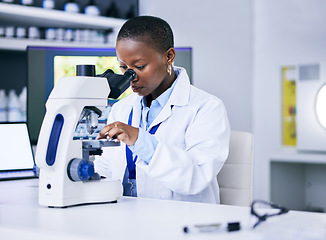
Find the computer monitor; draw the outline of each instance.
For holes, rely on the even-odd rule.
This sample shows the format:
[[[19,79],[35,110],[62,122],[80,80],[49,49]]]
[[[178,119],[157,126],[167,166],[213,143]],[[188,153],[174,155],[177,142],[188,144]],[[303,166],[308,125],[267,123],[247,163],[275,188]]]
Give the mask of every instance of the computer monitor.
[[[18,122],[14,123],[0,123],[0,180],[7,180],[25,178],[36,177],[34,169],[34,159],[31,145],[27,127],[26,123],[21,123]]]
[[[27,121],[32,145],[37,143],[39,133],[45,113],[45,104],[56,82],[63,76],[71,76],[75,75],[75,66],[79,64],[92,64],[96,66],[96,74],[102,73],[107,69],[111,69],[116,73],[120,73],[119,65],[116,56],[115,48],[103,48],[55,47],[45,47],[31,46],[27,48]],[[185,68],[191,80],[192,76],[192,49],[188,47],[186,48],[176,48],[176,54],[175,65],[180,66]]]

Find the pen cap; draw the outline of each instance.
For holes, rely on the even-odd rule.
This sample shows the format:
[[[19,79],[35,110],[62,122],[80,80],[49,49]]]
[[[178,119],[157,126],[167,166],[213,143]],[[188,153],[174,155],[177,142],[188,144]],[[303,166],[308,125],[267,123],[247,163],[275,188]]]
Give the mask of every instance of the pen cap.
[[[236,231],[240,230],[241,226],[240,228],[240,223],[238,222],[230,222],[232,223],[228,223],[227,230],[227,231],[231,232],[232,231]]]

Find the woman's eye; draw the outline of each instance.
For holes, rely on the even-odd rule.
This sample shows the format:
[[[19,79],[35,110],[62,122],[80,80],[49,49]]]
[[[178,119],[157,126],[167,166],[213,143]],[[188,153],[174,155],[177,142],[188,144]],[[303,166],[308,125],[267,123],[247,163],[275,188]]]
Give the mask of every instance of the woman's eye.
[[[125,70],[127,70],[127,66],[122,66],[124,65],[120,66],[120,69]]]
[[[145,67],[145,65],[143,66],[135,66],[136,69],[141,70]]]

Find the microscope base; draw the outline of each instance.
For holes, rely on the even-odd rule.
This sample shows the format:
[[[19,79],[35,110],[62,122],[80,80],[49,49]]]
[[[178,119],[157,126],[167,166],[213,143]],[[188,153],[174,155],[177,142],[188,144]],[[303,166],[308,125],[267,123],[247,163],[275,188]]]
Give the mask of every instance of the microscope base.
[[[82,205],[88,204],[109,203],[117,202],[122,195],[122,185],[120,180],[110,180],[104,179],[98,181],[76,182],[67,182],[65,186],[59,187],[60,191],[51,191],[53,188],[49,189],[40,182],[39,197],[39,204],[42,206],[63,208],[64,207]],[[54,190],[56,188],[58,190],[58,186],[54,186]]]

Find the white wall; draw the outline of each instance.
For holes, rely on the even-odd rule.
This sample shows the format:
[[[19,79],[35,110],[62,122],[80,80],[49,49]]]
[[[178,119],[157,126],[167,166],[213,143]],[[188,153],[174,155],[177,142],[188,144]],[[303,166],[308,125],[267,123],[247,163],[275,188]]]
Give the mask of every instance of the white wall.
[[[270,0],[266,1],[258,0],[254,0],[253,8],[254,24],[253,52],[254,76],[254,110],[253,112],[255,140],[255,158],[256,162],[255,169],[255,177],[254,186],[256,198],[260,198],[269,199],[270,195],[269,190],[269,160],[272,155],[282,154],[281,133],[281,74],[280,69],[282,65],[286,65],[300,63],[313,63],[322,61],[326,61],[326,1],[320,0]]]
[[[217,96],[223,100],[227,109],[232,129],[252,131],[252,79],[251,72],[252,46],[251,0],[205,0],[201,1],[187,0],[140,0],[139,2],[141,15],[152,15],[160,17],[166,20],[171,26],[175,35],[175,46],[193,47],[193,81],[194,85],[208,92]]]

